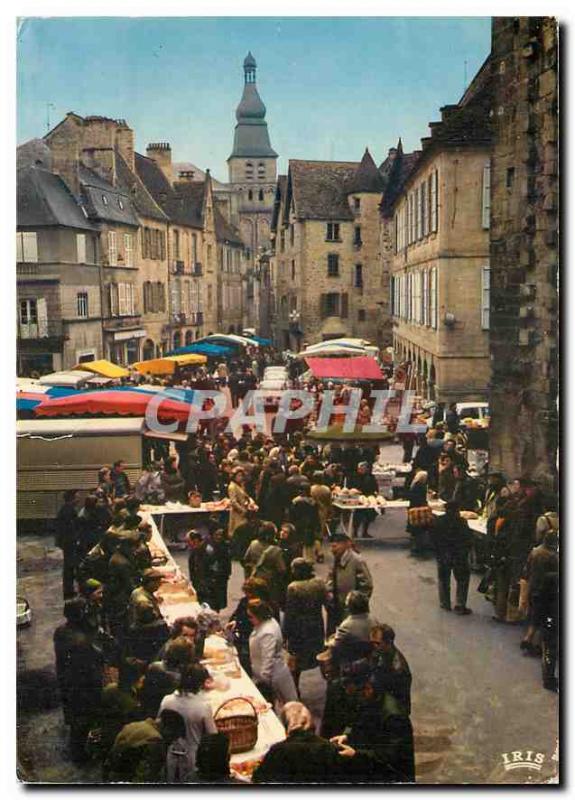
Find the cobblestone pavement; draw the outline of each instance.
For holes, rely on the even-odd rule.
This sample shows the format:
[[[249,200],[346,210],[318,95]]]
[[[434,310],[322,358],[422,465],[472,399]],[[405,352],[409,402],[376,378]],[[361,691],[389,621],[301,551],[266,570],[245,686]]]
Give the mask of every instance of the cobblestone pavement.
[[[558,764],[553,760],[558,726],[558,697],[541,688],[539,661],[520,654],[521,627],[496,625],[492,620],[492,607],[476,590],[480,577],[472,575],[469,602],[474,613],[468,617],[458,617],[438,609],[435,560],[408,557],[404,510],[387,511],[371,528],[376,539],[360,546],[375,579],[372,614],[395,628],[397,645],[408,659],[413,675],[412,716],[416,738],[417,783],[428,784],[546,782],[555,772]],[[19,591],[31,602],[34,616],[31,627],[18,632],[19,699],[24,708],[19,717],[20,777],[49,782],[95,782],[100,776],[95,767],[78,768],[66,761],[65,730],[58,704],[53,664],[52,633],[61,616],[60,555],[49,540],[31,536],[19,539]],[[303,674],[301,685],[303,698],[317,718],[321,715],[324,699],[324,683],[317,669]],[[522,768],[505,772],[502,754],[528,750],[545,755],[541,772]],[[222,616],[230,614],[240,597],[243,570],[235,563],[229,587],[229,605]],[[185,552],[176,555],[183,569],[187,569]],[[325,576],[331,556],[316,571]]]

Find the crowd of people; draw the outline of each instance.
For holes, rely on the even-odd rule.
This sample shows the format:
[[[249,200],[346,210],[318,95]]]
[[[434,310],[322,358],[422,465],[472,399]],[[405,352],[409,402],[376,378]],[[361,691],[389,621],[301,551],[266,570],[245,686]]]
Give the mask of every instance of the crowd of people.
[[[70,726],[70,756],[75,760],[100,759],[104,781],[231,782],[227,738],[218,731],[206,695],[213,684],[201,661],[205,630],[192,616],[167,625],[156,595],[162,576],[153,568],[147,543],[152,531],[139,512],[140,504],[173,501],[200,503],[228,498],[229,506],[187,533],[189,577],[199,600],[214,612],[209,624],[235,645],[242,666],[285,722],[287,738],[271,748],[254,774],[253,782],[411,782],[415,780],[409,665],[395,643],[395,632],[369,613],[374,581],[356,541],[367,538],[376,512],[369,508],[354,513],[353,539],[343,532],[331,498],[334,488],[355,488],[366,496],[379,491],[372,469],[379,452],[375,446],[310,445],[298,431],[278,440],[245,429],[239,440],[226,433],[200,432],[170,448],[160,442],[138,480],[132,484],[123,461],[100,468],[93,491],[80,503],[78,491],[68,491],[56,521],[56,540],[63,551],[64,622],[54,633],[57,671],[66,723]],[[456,582],[454,613],[469,615],[470,558],[486,571],[479,588],[494,605],[494,620],[510,624],[527,616],[528,626],[520,644],[524,654],[542,657],[544,687],[557,690],[557,514],[552,502],[528,479],[506,481],[502,474],[470,475],[465,442],[454,407],[423,436],[401,435],[405,462],[412,464],[403,491],[409,502],[407,529],[414,557],[435,554],[440,608],[451,612],[451,575]],[[326,704],[321,723],[315,722],[300,698],[300,675],[319,666],[326,681]],[[243,568],[242,597],[228,619],[218,615],[228,607],[228,585],[234,560]],[[474,511],[486,520],[487,534],[482,541],[472,534],[460,511]],[[243,383],[240,393],[265,365],[240,365]],[[445,501],[445,515],[435,516],[428,505],[433,496]],[[316,575],[316,566],[330,558],[327,579]],[[220,381],[231,388],[230,375],[221,370]],[[194,381],[207,378],[196,371]]]

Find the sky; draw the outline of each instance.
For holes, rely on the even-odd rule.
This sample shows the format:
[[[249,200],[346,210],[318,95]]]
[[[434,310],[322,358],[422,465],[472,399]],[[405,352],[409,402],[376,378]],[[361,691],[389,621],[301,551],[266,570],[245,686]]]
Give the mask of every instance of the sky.
[[[121,17],[29,18],[19,20],[17,47],[17,142],[42,136],[69,112],[125,119],[135,132],[137,150],[144,153],[147,142],[165,141],[171,144],[173,161],[190,161],[204,170],[207,166],[218,180],[227,180],[226,160],[231,152],[236,110],[243,88],[243,59],[250,49],[258,62],[257,87],[265,104],[272,147],[279,153],[278,171],[285,172],[289,158],[358,161],[367,145],[378,164],[401,136],[405,152],[419,148],[421,138],[428,135],[428,122],[440,119],[440,106],[456,102],[490,51],[490,18],[486,17],[333,17],[272,18],[268,17]]]

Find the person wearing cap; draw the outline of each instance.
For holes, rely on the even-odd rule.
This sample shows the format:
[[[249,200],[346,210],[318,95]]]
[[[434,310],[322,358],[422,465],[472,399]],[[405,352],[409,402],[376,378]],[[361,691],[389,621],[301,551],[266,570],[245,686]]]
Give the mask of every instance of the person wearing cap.
[[[142,576],[142,584],[132,592],[129,603],[128,612],[128,619],[129,625],[126,646],[129,655],[149,663],[154,660],[159,650],[169,637],[169,628],[162,615],[159,602],[155,595],[163,579],[162,573],[154,569],[146,569]]]
[[[434,525],[431,532],[437,561],[439,600],[441,608],[447,611],[451,611],[451,577],[452,571],[456,582],[456,603],[454,609],[455,614],[464,615],[472,614],[471,609],[466,607],[470,577],[469,554],[474,542],[474,538],[466,520],[462,519],[459,513],[459,505],[453,501],[448,501],[445,506],[445,515],[434,518]]]
[[[348,535],[341,533],[336,533],[331,537],[330,547],[334,560],[328,576],[327,584],[329,605],[328,610],[328,623],[327,634],[331,635],[344,618],[346,614],[345,601],[349,592],[356,590],[363,592],[369,599],[373,591],[373,581],[367,564],[352,548],[352,541]]]
[[[314,567],[312,562],[298,557],[291,562],[291,573],[293,580],[289,583],[287,590],[283,631],[289,656],[288,664],[298,691],[301,671],[317,668],[316,656],[324,650],[325,632],[322,612],[327,603],[327,589],[324,579],[314,576]]]
[[[141,585],[132,591],[129,601],[129,617],[131,626],[141,626],[162,619],[162,615],[159,602],[155,596],[155,593],[160,587],[163,577],[161,572],[150,567],[143,572]]]
[[[407,714],[411,714],[411,689],[412,677],[408,663],[404,655],[395,645],[395,632],[389,625],[376,623],[370,631],[370,639],[373,649],[369,659],[372,669],[372,683],[377,691],[385,691],[391,693],[404,708]]]

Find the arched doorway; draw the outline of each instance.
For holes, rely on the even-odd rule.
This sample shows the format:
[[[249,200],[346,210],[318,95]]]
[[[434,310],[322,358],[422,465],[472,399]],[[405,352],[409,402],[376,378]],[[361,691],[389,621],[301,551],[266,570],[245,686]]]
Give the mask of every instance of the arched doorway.
[[[143,345],[142,356],[143,360],[150,360],[154,358],[155,352],[155,346],[154,342],[150,339],[146,339]]]
[[[193,333],[191,330],[187,330],[185,336],[185,345],[191,345],[193,340]]]
[[[182,332],[178,331],[174,333],[173,338],[173,350],[177,349],[181,347],[181,333]]]

